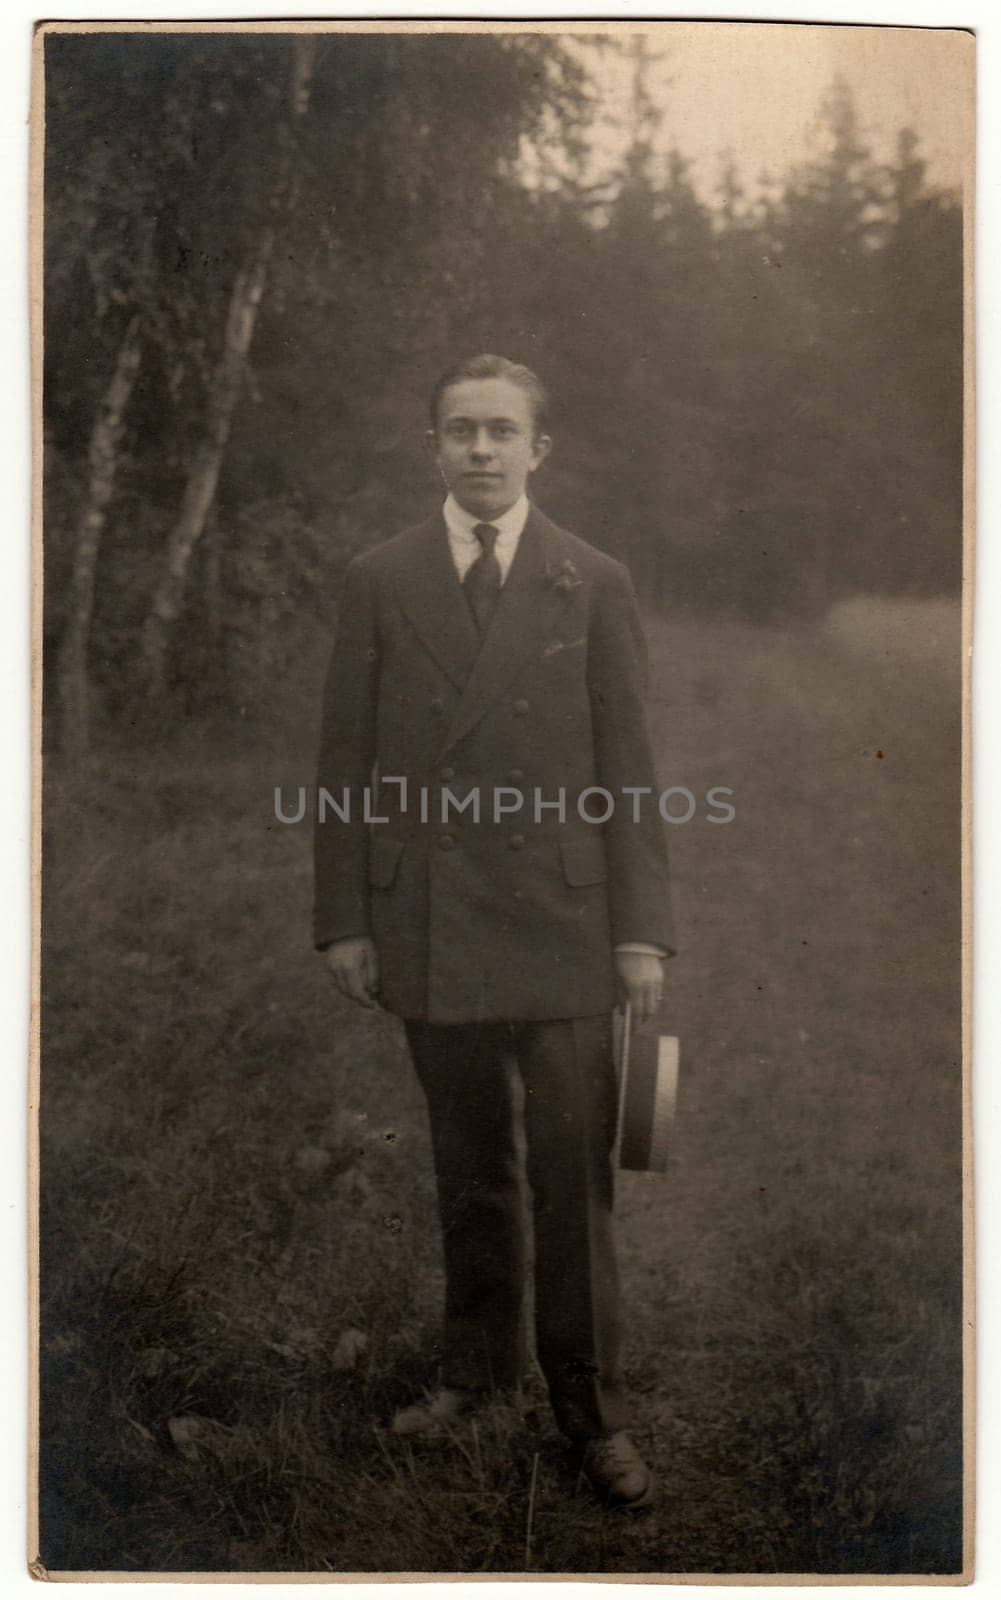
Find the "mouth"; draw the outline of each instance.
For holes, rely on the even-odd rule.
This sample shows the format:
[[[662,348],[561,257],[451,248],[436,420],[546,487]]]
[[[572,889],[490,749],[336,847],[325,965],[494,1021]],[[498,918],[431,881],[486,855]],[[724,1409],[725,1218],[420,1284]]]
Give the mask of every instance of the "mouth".
[[[499,481],[502,475],[498,473],[492,473],[484,471],[470,471],[463,474],[464,479],[483,482],[494,481]]]

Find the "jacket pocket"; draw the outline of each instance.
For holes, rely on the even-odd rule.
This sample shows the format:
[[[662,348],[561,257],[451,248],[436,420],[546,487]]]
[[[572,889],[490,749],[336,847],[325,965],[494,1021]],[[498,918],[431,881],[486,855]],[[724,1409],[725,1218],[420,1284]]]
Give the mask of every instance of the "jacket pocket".
[[[604,845],[601,837],[592,837],[560,843],[559,847],[565,879],[572,887],[584,887],[605,882],[607,878],[607,868]]]
[[[400,840],[386,839],[375,833],[369,839],[368,880],[373,887],[389,888],[395,880],[403,845]]]

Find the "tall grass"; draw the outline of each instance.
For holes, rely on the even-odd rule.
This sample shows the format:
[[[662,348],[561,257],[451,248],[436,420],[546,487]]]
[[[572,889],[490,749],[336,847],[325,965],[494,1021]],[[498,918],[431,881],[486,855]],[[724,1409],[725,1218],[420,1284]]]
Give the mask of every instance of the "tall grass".
[[[414,1397],[433,1372],[442,1286],[427,1126],[396,1022],[357,1013],[334,995],[308,945],[309,828],[277,825],[270,809],[273,784],[308,781],[314,693],[297,684],[286,722],[254,743],[210,739],[196,728],[167,754],[111,753],[84,772],[46,771],[42,1137],[42,1559],[50,1569],[494,1572],[547,1572],[954,1572],[960,1555],[960,1102],[958,832],[958,617],[924,632],[920,607],[909,623],[887,608],[887,649],[873,649],[872,613],[840,612],[818,630],[651,624],[652,716],[664,783],[734,788],[737,819],[721,827],[699,817],[672,832],[682,950],[671,966],[662,1026],[681,1036],[683,1068],[677,1141],[667,1177],[621,1176],[619,1205],[630,1379],[640,1440],[663,1484],[659,1509],[631,1520],[593,1505],[555,1431],[540,1388],[492,1407],[433,1442],[407,1443],[386,1431],[393,1406]]]

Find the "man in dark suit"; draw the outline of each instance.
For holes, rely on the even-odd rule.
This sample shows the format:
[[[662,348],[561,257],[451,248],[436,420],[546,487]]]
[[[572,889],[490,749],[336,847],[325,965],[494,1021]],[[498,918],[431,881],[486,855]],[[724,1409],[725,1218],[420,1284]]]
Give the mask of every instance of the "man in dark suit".
[[[591,1482],[609,1501],[635,1507],[651,1499],[652,1480],[631,1439],[618,1370],[619,1305],[612,1227],[612,1149],[617,1115],[609,1013],[625,997],[641,1024],[656,1010],[671,940],[666,853],[642,700],[643,640],[627,569],[551,522],[525,497],[526,482],[549,452],[546,393],[533,373],[498,356],[479,356],[450,370],[435,388],[429,439],[449,492],[442,512],[350,563],[325,695],[318,782],[332,806],[317,825],[315,938],[341,991],[362,1005],[380,1004],[402,1018],[429,1110],[446,1263],[442,1388],[396,1418],[397,1431],[424,1431],[454,1417],[489,1389],[516,1384],[521,1373],[524,1250],[513,1119],[511,1060],[520,1069],[534,1226],[536,1346],[558,1422],[576,1444]]]

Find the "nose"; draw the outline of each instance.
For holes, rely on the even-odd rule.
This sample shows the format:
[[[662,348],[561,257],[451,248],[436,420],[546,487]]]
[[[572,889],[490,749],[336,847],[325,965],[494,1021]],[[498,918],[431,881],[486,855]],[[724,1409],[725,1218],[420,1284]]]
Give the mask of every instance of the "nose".
[[[486,428],[479,428],[473,436],[471,452],[473,459],[477,462],[487,462],[492,456],[492,446],[489,433]]]

